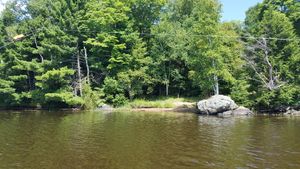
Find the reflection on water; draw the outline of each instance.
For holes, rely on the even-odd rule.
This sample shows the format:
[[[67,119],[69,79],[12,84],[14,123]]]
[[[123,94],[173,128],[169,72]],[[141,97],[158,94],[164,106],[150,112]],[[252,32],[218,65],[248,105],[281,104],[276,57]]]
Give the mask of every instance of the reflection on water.
[[[75,168],[135,169],[162,169],[167,168],[174,169],[189,168],[193,169],[212,168],[300,168],[300,118],[269,118],[265,117],[237,118],[223,118],[200,116],[193,114],[167,113],[143,113],[121,112],[112,113],[92,112],[69,113],[65,112],[0,112],[0,168],[40,169]]]

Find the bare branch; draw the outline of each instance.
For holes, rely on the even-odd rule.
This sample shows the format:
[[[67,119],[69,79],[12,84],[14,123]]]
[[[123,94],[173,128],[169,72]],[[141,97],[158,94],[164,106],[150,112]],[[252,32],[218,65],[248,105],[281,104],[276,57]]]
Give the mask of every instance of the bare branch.
[[[262,38],[260,39],[254,39],[256,40],[256,44],[252,45],[247,47],[247,50],[251,52],[251,53],[255,55],[245,56],[244,57],[250,67],[254,70],[254,71],[264,85],[264,86],[270,90],[274,90],[279,88],[286,84],[285,82],[281,82],[279,79],[279,76],[276,70],[272,64],[269,58],[269,52],[271,52],[271,49],[268,47],[267,38]],[[259,57],[259,52],[258,54],[257,50],[261,50],[263,53],[263,58],[267,68],[268,68],[267,71],[264,71],[264,69],[259,70],[256,65],[254,59]],[[268,76],[267,78],[264,74],[267,74]]]

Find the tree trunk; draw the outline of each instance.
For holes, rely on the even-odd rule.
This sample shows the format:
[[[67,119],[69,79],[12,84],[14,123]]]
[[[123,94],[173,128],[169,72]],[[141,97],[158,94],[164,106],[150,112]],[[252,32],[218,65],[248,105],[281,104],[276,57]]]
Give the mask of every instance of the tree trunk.
[[[265,60],[268,66],[269,72],[268,70],[269,76],[269,80],[268,85],[270,90],[276,89],[275,88],[275,84],[273,72],[273,67],[269,59],[269,53],[268,49],[269,51],[267,44],[268,46],[267,41],[264,37],[263,39],[263,42],[265,50],[264,51],[265,56]]]
[[[162,86],[160,84],[159,87],[159,95],[160,97],[163,93],[162,90]]]
[[[134,100],[133,99],[133,97],[132,88],[130,84],[128,87],[128,93],[130,101]]]
[[[32,89],[31,80],[30,73],[31,72],[27,71],[27,81],[28,87],[28,91],[31,91]]]
[[[218,77],[215,72],[213,79],[214,81],[214,87],[213,85],[214,91],[214,95],[219,95],[219,88]],[[215,60],[214,62],[213,60],[213,68],[216,70]]]
[[[37,51],[38,49],[38,45],[37,40],[35,34],[34,36],[34,40]],[[40,57],[41,63],[43,63],[44,62],[44,58],[42,54],[40,53],[38,53]]]
[[[214,95],[219,95],[219,86],[218,79],[217,75],[214,75]]]
[[[89,68],[88,61],[87,51],[85,47],[84,48],[84,53],[86,66],[87,76],[87,83],[90,84],[90,72]]]
[[[165,86],[165,92],[167,93],[165,93],[167,97],[169,94],[169,81],[166,71],[165,73],[165,82],[164,80]]]
[[[170,95],[169,94],[169,83],[167,82],[165,86],[166,88],[166,96]]]
[[[214,84],[213,85],[214,95],[219,95],[219,88],[218,77],[216,73],[214,73],[213,78],[213,82]],[[212,63],[213,69],[216,70],[216,66],[215,61],[213,58]],[[209,38],[209,44],[211,48],[212,46],[212,44],[210,36]]]
[[[82,97],[83,93],[82,95],[82,83],[81,74],[80,59],[80,54],[78,51],[77,58],[77,66],[78,80],[78,84],[80,97]]]

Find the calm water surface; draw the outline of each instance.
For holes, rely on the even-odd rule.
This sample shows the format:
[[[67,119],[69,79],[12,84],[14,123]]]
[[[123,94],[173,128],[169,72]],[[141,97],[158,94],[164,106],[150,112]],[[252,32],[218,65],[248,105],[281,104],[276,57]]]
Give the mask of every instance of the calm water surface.
[[[236,168],[240,169],[253,168],[276,168],[280,169],[293,168],[300,168],[300,118],[275,117],[229,118],[203,117],[192,114],[166,113],[136,113],[122,112],[114,113],[92,112],[69,113],[65,112],[0,112],[0,169],[99,169],[207,169]]]

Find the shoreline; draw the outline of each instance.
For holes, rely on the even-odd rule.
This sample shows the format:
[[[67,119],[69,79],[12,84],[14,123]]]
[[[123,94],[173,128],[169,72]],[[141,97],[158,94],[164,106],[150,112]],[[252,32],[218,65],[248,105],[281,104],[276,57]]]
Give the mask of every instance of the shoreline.
[[[157,113],[163,112],[170,113],[192,113],[200,115],[198,110],[197,108],[187,107],[164,108],[133,108],[121,107],[121,108],[101,109],[90,110],[86,110],[75,108],[52,109],[34,108],[20,108],[6,109],[0,108],[0,113],[6,111],[22,111],[26,112],[37,111],[46,111],[50,112],[55,111],[68,112],[72,112],[77,113],[75,112],[93,111],[112,112],[126,111],[129,112],[147,112],[152,113],[150,112]],[[253,116],[262,116],[281,117],[290,117],[288,116],[295,117],[300,116],[300,111],[295,110],[295,113],[284,112],[274,113],[264,113],[254,112]],[[218,115],[207,115],[210,116],[214,116],[219,117]]]
[[[69,108],[55,109],[37,108],[0,108],[0,112],[3,111],[69,111],[73,112],[84,111],[112,111],[114,112],[119,111],[123,111],[142,112],[169,112],[188,113],[196,113],[198,112],[197,108],[183,108],[179,107],[171,108],[124,108],[120,107],[122,108],[118,108],[102,109],[100,108],[92,110],[86,110],[78,108]]]
[[[92,111],[116,112],[120,111],[135,112],[154,112],[152,113],[161,112],[186,113],[193,113],[201,115],[200,111],[197,107],[197,103],[193,100],[188,100],[176,99],[174,100],[167,100],[169,101],[163,100],[146,101],[135,103],[133,102],[122,107],[115,108],[109,105],[104,104],[100,107],[93,109],[89,110],[85,110],[81,108],[53,108],[53,109],[38,107],[31,106],[27,107],[0,107],[0,112],[7,111],[22,111],[26,112],[33,111],[45,111],[52,112],[56,111],[65,112],[69,112]],[[252,110],[253,115],[264,116],[300,116],[300,111],[296,108],[290,108],[285,111],[276,111],[272,110],[266,111],[258,111]],[[213,116],[219,116],[217,115],[210,115]]]
[[[112,111],[116,112],[117,111],[124,111],[141,112],[169,112],[186,113],[198,113],[198,109],[196,108],[180,108],[176,107],[178,108],[115,108],[110,111]],[[102,111],[106,111],[104,110],[99,110]]]

